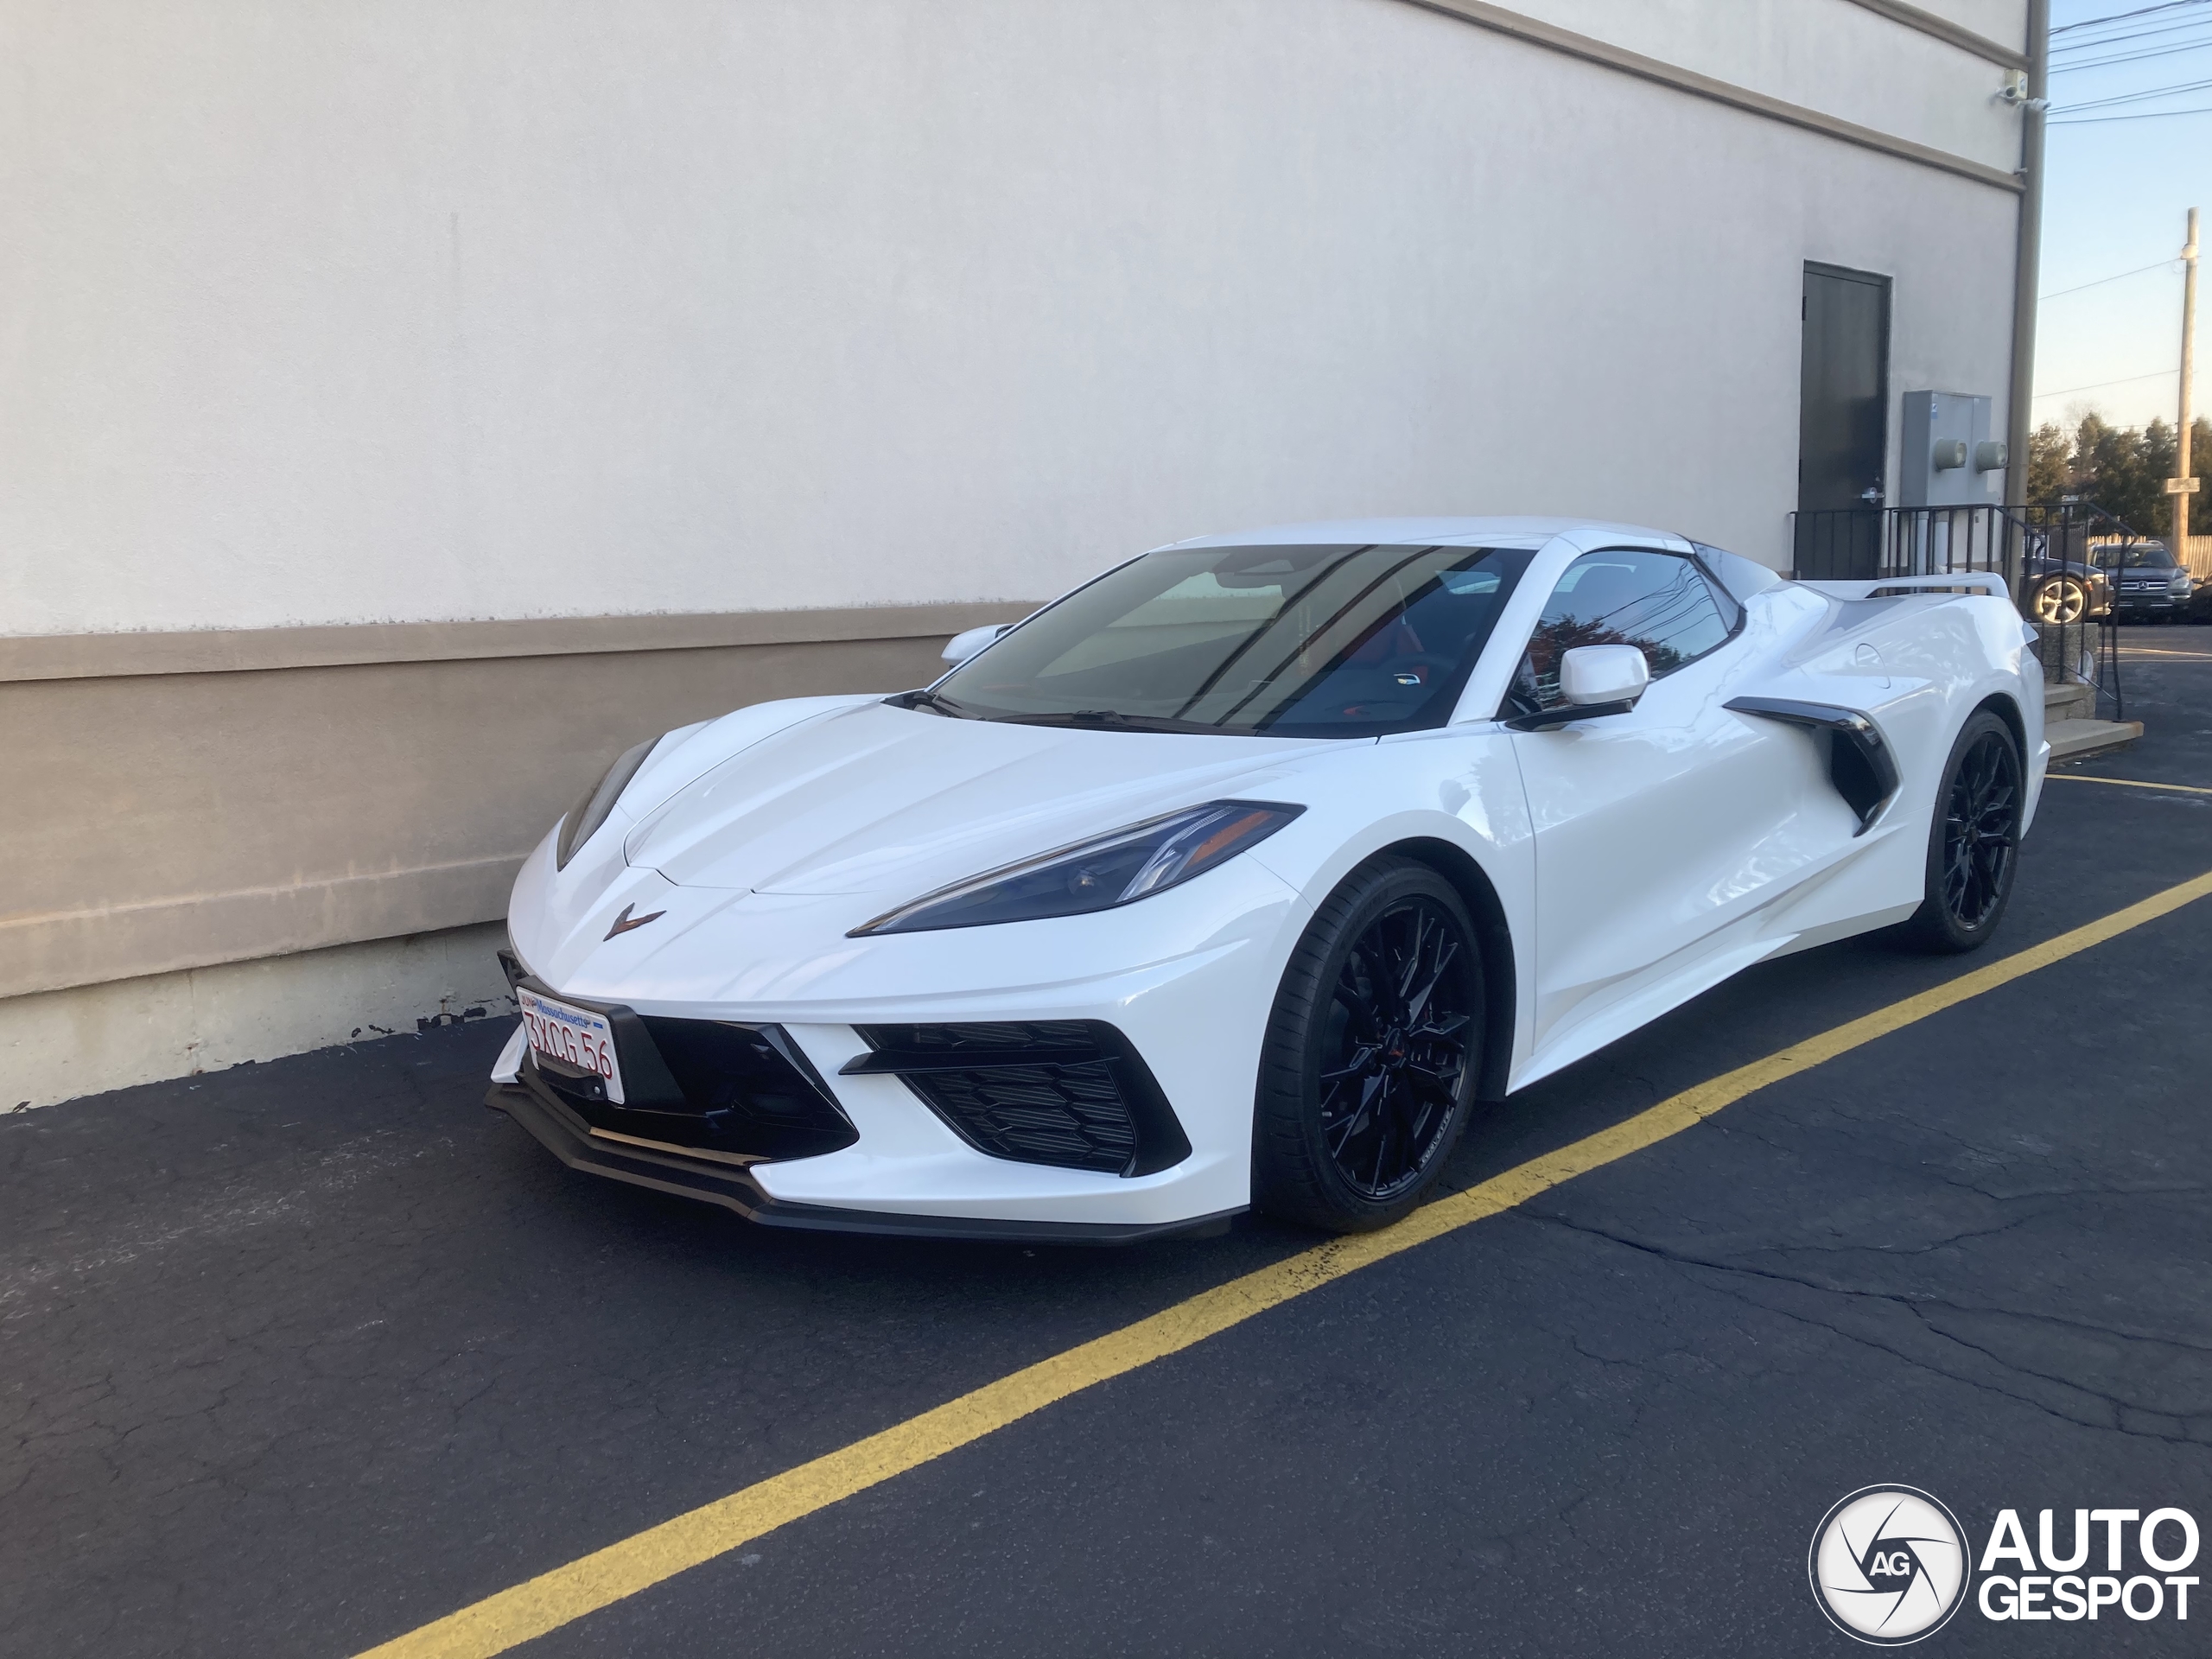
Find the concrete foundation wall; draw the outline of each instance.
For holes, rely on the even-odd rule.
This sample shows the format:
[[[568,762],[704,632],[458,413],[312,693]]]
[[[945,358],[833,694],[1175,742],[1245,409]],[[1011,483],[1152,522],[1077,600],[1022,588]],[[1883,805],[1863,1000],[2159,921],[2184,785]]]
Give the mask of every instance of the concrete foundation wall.
[[[624,747],[678,726],[776,696],[900,690],[936,677],[943,640],[958,628],[1020,616],[1018,605],[737,618],[652,619],[589,627],[509,625],[348,631],[359,655],[394,657],[411,645],[432,654],[346,663],[313,660],[323,641],[229,639],[235,667],[215,661],[175,670],[181,636],[79,636],[40,651],[0,639],[0,748],[9,772],[0,811],[0,997],[481,922],[500,917],[520,860]],[[777,632],[847,632],[847,639],[776,639]]]
[[[514,1010],[494,954],[504,940],[504,927],[494,925],[454,929],[0,1000],[0,1111],[35,1109],[87,1094],[201,1072],[413,1029],[424,1021],[504,1017]]]

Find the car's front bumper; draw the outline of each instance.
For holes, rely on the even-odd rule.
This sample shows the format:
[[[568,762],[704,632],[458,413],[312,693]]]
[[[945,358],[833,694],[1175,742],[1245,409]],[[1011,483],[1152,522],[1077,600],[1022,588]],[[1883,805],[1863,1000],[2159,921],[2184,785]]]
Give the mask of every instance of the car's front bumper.
[[[512,1083],[493,1083],[484,1104],[511,1117],[569,1168],[686,1198],[717,1205],[762,1225],[799,1230],[962,1240],[1121,1244],[1172,1236],[1204,1236],[1224,1230],[1236,1211],[1166,1222],[1096,1223],[982,1218],[877,1211],[782,1201],[768,1194],[747,1168],[601,1138],[571,1108],[524,1075]]]
[[[2177,617],[2187,614],[2190,608],[2190,595],[2173,594],[2169,588],[2148,592],[2122,592],[2115,601],[2116,613],[2124,618],[2147,616]]]
[[[517,951],[550,992],[593,1008],[619,1005],[641,1018],[772,1026],[795,1049],[858,1138],[840,1150],[750,1163],[742,1186],[778,1205],[863,1216],[913,1217],[918,1231],[1045,1227],[1071,1236],[1141,1236],[1238,1211],[1249,1205],[1252,1107],[1264,1029],[1285,959],[1310,913],[1295,890],[1255,861],[1243,859],[1144,903],[1090,915],[855,940],[845,934],[864,902],[844,896],[737,894],[678,887],[652,877],[652,907],[667,913],[652,927],[596,941],[607,925],[595,915],[571,932],[589,936],[571,952],[536,893],[536,855],[519,881],[510,926]],[[906,1078],[854,1065],[877,1046],[862,1033],[889,1027],[1065,1021],[1109,1026],[1141,1060],[1188,1141],[1188,1154],[1144,1173],[1115,1173],[988,1154],[956,1131]],[[523,1073],[519,1032],[492,1080],[513,1084]]]

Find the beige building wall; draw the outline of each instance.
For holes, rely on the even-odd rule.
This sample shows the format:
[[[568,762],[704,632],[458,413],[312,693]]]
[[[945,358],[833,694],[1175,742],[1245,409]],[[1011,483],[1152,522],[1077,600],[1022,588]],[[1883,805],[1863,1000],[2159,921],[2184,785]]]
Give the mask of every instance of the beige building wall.
[[[1018,617],[1025,607],[990,605],[626,619],[0,639],[0,749],[10,777],[0,805],[0,1111],[447,1020],[510,1011],[495,957],[508,891],[523,856],[621,748],[658,732],[772,696],[902,688],[933,678],[943,640],[963,627]]]
[[[1997,97],[2023,44],[2024,0],[643,0],[629,4],[23,0],[0,13],[0,1108],[422,1020],[490,993],[484,945],[518,860],[612,753],[640,736],[763,697],[915,684],[957,628],[1002,619],[1149,544],[1255,524],[1363,513],[1571,512],[1659,524],[1779,563],[1794,497],[1800,272],[1808,259],[1882,271],[1897,284],[1891,384],[2006,393],[2019,115]]]
[[[524,855],[621,749],[664,730],[775,696],[903,688],[934,678],[944,639],[962,627],[1019,617],[1024,607],[982,605],[683,617],[0,639],[0,741],[12,785],[0,796],[0,866],[12,873],[0,919],[0,997],[494,919]]]
[[[513,1007],[494,954],[505,936],[501,924],[483,924],[95,984],[0,1000],[0,1112],[24,1109],[133,1084],[179,1077],[325,1047],[510,1014]]]

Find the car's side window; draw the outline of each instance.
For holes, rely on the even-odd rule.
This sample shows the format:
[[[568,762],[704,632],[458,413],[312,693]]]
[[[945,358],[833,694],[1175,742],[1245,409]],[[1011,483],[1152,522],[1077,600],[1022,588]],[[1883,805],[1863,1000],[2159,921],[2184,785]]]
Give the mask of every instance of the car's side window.
[[[1570,649],[1592,645],[1630,644],[1643,651],[1654,680],[1681,667],[1724,644],[1733,631],[1734,606],[1725,614],[1711,584],[1691,559],[1651,550],[1619,549],[1585,554],[1564,571],[1534,629],[1507,698],[1516,713],[1535,713],[1558,706],[1560,658]]]
[[[1729,632],[1732,636],[1743,619],[1743,603],[1730,589],[1721,568],[1721,562],[1732,557],[1721,550],[1693,541],[1690,544],[1699,556],[1701,572],[1722,613]]]

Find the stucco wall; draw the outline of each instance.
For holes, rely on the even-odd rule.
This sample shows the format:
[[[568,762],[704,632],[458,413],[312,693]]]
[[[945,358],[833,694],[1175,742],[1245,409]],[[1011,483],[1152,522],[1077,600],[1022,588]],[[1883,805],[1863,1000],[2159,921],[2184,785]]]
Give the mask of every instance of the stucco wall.
[[[1921,9],[1960,24],[1987,38],[2018,47],[2024,45],[2027,23],[2028,0],[1917,0]]]
[[[1726,81],[2010,170],[2019,164],[2019,114],[1993,97],[2009,75],[2000,66],[1848,0],[1516,0],[1515,10]],[[2023,41],[2018,23],[1994,40],[2017,48]],[[1966,13],[1989,8],[1960,5],[1950,21],[1973,27]]]
[[[1044,594],[1147,544],[1257,522],[1364,512],[1571,510],[1660,523],[1777,560],[1795,486],[1799,269],[1808,257],[1889,272],[1898,280],[1894,384],[2004,393],[2015,199],[2005,192],[1691,98],[1391,0],[649,0],[637,3],[45,0],[0,15],[0,632],[18,633],[976,601]],[[1842,0],[1533,0],[1527,10],[2011,166],[1993,66]],[[1959,0],[1936,10],[2000,33],[2011,0]]]

